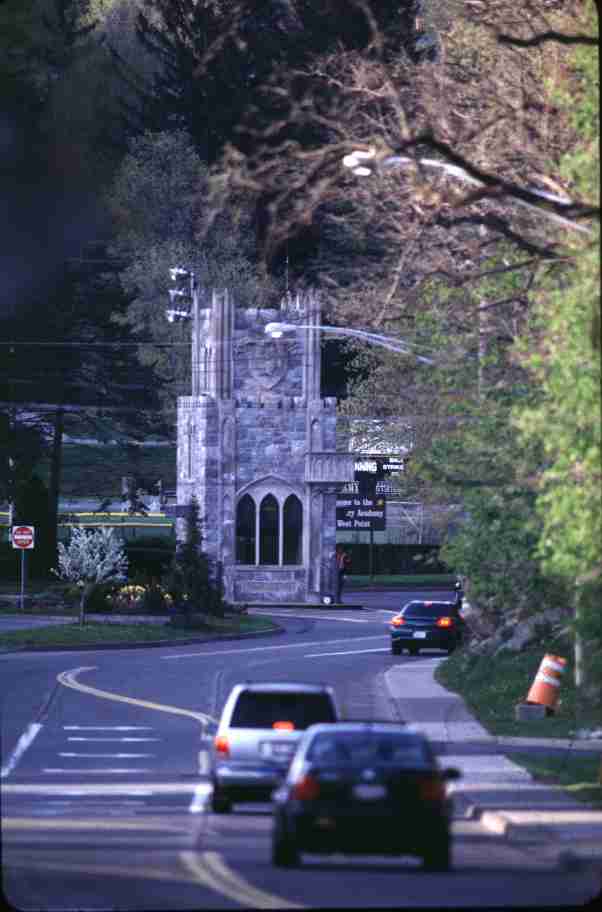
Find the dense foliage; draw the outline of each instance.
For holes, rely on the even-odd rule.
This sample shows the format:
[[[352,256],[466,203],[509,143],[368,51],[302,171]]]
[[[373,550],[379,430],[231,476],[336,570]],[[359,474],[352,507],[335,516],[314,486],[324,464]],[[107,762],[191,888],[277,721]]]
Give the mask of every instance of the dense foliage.
[[[181,617],[174,617],[174,623],[182,623],[189,626],[194,626],[196,621],[202,623],[203,617],[210,615],[223,617],[224,605],[222,600],[221,581],[218,577],[218,569],[203,549],[202,523],[198,503],[193,496],[185,521],[186,525],[185,539],[178,547],[171,567],[164,580],[164,587],[173,601],[174,609]]]

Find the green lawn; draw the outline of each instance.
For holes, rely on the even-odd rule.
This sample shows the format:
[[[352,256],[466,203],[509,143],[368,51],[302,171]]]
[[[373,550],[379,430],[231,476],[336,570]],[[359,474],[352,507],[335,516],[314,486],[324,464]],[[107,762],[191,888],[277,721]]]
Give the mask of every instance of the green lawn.
[[[537,781],[550,784],[555,784],[564,786],[571,796],[595,807],[602,809],[602,783],[599,778],[602,767],[602,758],[581,755],[576,752],[568,752],[564,755],[536,755],[525,753],[511,753],[510,759],[527,769]]]
[[[90,622],[81,627],[77,623],[13,631],[7,631],[0,634],[0,650],[32,646],[54,648],[65,646],[106,645],[119,643],[128,644],[163,641],[167,644],[194,637],[213,637],[226,634],[233,635],[278,629],[277,625],[268,617],[240,616],[236,615],[214,620],[210,625],[188,629],[150,624],[114,624],[98,622]]]
[[[65,497],[89,497],[92,491],[94,496],[109,496],[117,498],[121,495],[121,477],[130,474],[138,474],[151,479],[162,479],[164,489],[176,489],[176,447],[139,447],[139,459],[135,462],[118,446],[73,444],[68,443],[63,445],[63,464],[61,494]],[[36,468],[47,485],[49,480],[50,465],[47,459]]]
[[[504,652],[497,656],[470,656],[466,651],[458,651],[438,667],[435,677],[442,685],[460,695],[477,718],[493,735],[566,738],[579,728],[598,727],[602,716],[601,707],[587,710],[578,704],[574,685],[573,668],[573,645],[567,641],[558,640],[518,653]],[[514,708],[517,703],[524,701],[541,661],[547,652],[567,658],[567,666],[561,683],[560,702],[554,715],[540,720],[517,722],[514,717]]]
[[[540,738],[571,738],[578,729],[598,728],[602,717],[602,706],[584,708],[577,699],[573,674],[573,647],[570,642],[557,640],[520,653],[502,653],[497,656],[470,656],[466,651],[458,651],[438,666],[435,677],[446,688],[460,695],[479,722],[493,735]],[[510,759],[528,769],[536,779],[564,786],[576,798],[602,808],[602,784],[597,783],[600,770],[600,757],[579,755],[576,751],[560,755],[548,755],[511,752]],[[514,717],[514,706],[524,700],[542,659],[547,652],[567,657],[567,667],[562,680],[560,701],[554,715],[538,720],[517,722]]]

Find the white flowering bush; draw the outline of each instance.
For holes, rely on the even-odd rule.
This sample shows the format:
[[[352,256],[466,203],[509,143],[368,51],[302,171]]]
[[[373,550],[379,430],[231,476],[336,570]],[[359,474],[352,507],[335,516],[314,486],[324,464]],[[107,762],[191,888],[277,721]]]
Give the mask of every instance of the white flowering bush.
[[[104,582],[125,580],[128,562],[121,537],[111,528],[103,528],[95,530],[87,530],[81,527],[73,527],[68,545],[58,543],[58,568],[53,572],[61,578],[75,584],[82,589],[80,605],[80,624],[84,624],[85,607],[86,601],[96,585]]]

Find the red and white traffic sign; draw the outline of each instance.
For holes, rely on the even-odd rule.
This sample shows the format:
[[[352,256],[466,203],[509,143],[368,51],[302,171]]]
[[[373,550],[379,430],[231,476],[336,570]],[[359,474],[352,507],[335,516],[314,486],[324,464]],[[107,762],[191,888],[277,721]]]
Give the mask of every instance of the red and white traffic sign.
[[[20,525],[11,527],[11,535],[12,547],[23,550],[34,548],[35,532],[35,527],[31,526]]]

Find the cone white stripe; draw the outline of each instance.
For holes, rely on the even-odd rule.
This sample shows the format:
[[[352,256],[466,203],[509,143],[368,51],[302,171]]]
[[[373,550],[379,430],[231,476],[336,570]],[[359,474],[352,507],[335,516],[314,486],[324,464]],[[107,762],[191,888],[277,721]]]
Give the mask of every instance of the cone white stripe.
[[[545,658],[542,663],[542,669],[547,667],[556,671],[564,672],[565,666],[553,660]]]
[[[549,684],[558,688],[560,687],[560,681],[551,677],[540,671],[537,675],[536,680]]]

